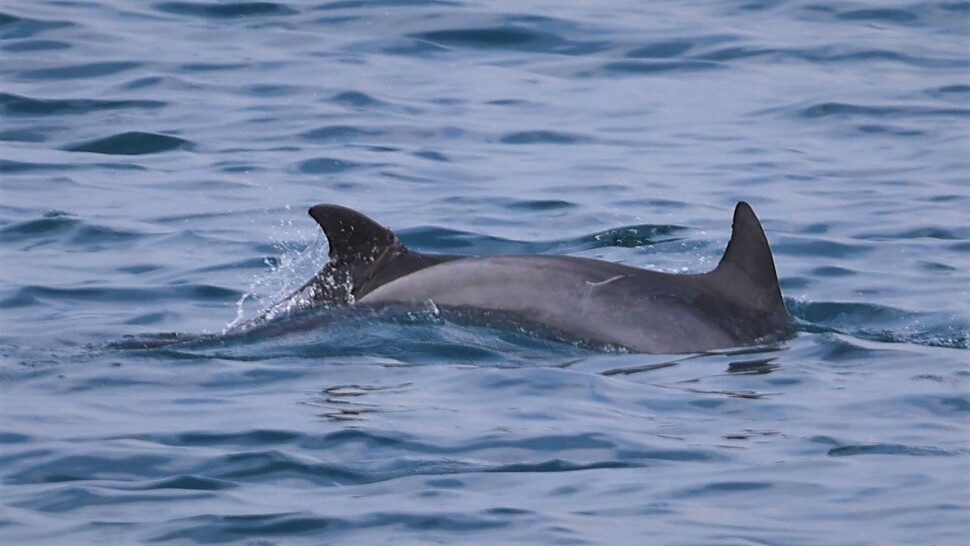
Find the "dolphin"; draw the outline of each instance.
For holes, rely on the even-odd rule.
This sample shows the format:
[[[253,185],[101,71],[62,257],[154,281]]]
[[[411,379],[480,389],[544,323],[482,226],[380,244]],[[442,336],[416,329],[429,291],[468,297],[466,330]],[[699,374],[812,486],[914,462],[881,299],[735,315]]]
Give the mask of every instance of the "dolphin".
[[[393,305],[425,306],[504,315],[520,321],[546,326],[577,339],[648,353],[691,353],[768,343],[784,339],[792,335],[791,319],[783,301],[772,254],[760,222],[747,202],[738,202],[734,212],[731,238],[717,268],[707,273],[681,275],[655,271],[599,260],[573,256],[527,255],[471,256],[417,253],[405,247],[393,232],[357,211],[334,204],[320,204],[308,209],[328,238],[330,261],[296,293],[306,290],[315,304],[381,307]]]

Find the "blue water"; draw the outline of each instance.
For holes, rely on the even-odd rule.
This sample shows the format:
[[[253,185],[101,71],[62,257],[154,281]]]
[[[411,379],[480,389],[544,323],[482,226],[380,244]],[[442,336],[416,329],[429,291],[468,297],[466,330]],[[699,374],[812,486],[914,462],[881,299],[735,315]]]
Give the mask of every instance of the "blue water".
[[[510,544],[776,544],[781,545],[968,544],[970,528],[970,2],[623,2],[168,2],[7,0],[0,7],[0,533],[2,544]],[[529,328],[501,327],[434,314],[320,316],[312,311],[239,336],[144,350],[128,350],[126,342],[223,331],[275,304],[326,262],[326,242],[305,209],[322,201],[352,206],[396,230],[407,245],[428,252],[572,254],[681,273],[712,269],[729,238],[731,209],[737,200],[749,200],[765,225],[798,335],[777,347],[702,355],[641,355],[554,341]]]

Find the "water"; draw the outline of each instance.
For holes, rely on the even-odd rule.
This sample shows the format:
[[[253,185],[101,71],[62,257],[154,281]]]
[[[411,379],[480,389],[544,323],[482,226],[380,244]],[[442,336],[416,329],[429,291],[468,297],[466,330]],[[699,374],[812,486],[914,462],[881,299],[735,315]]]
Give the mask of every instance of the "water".
[[[12,0],[0,7],[0,357],[0,542],[7,544],[241,543],[246,544],[517,543],[596,544],[966,544],[970,533],[970,296],[969,3],[716,2],[339,2],[321,3],[55,2]],[[122,348],[127,341],[220,331],[271,306],[325,263],[325,242],[304,210],[321,201],[355,207],[396,230],[410,247],[431,252],[572,254],[683,273],[713,268],[729,236],[731,208],[741,198],[752,203],[766,227],[798,335],[778,348],[704,355],[639,355],[556,342],[526,328],[495,328],[438,314],[326,317],[311,311],[282,321],[287,328],[141,351]]]

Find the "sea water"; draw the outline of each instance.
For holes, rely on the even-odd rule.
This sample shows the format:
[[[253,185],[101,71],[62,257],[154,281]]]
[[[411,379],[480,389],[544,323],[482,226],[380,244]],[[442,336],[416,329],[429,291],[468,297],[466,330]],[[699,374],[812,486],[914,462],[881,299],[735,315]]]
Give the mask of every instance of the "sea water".
[[[970,40],[969,2],[699,1],[510,2],[506,1],[156,2],[7,0],[0,10],[0,544],[780,544],[966,544],[970,535]],[[280,314],[273,328],[223,338],[220,333],[283,300],[327,261],[326,242],[305,210],[318,202],[352,206],[395,230],[406,245],[423,252],[568,254],[679,273],[705,272],[716,264],[730,234],[731,209],[739,199],[752,203],[767,231],[797,335],[777,346],[699,355],[644,355],[552,339],[529,327],[465,322],[431,308],[400,316]],[[206,332],[211,339],[138,350],[131,342],[188,338]]]

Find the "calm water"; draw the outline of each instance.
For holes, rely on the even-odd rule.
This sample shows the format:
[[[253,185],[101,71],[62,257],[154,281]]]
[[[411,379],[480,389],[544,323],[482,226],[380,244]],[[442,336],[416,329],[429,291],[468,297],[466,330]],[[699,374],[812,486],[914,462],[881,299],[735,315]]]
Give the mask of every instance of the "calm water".
[[[3,544],[388,544],[967,544],[970,532],[970,2],[860,3],[825,1],[563,2],[169,2],[8,0],[0,8],[0,538]],[[321,201],[353,206],[397,230],[405,243],[419,250],[479,254],[524,252],[581,255],[678,272],[713,268],[729,236],[731,209],[740,199],[750,201],[766,226],[798,336],[777,348],[710,355],[635,355],[558,343],[515,328],[490,328],[428,313],[323,320],[313,312],[240,337],[140,351],[123,349],[125,340],[220,331],[274,304],[326,262],[326,244],[305,209]]]

